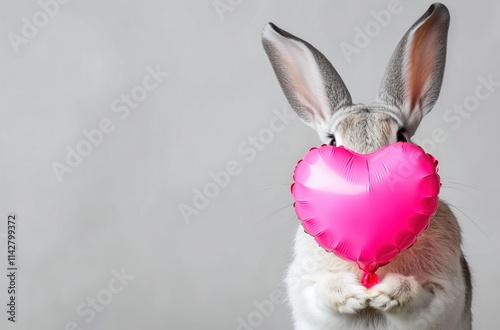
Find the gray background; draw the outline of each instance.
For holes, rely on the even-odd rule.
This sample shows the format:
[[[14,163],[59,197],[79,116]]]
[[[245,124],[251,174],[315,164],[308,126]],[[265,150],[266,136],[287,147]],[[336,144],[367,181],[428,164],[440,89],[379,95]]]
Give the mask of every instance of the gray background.
[[[389,1],[259,1],[219,0],[230,8],[219,16],[212,1],[69,1],[16,53],[7,35],[12,32],[20,35],[24,17],[30,19],[41,10],[37,1],[1,1],[0,6],[0,171],[0,267],[6,268],[6,216],[12,212],[18,213],[18,322],[14,325],[6,321],[5,306],[0,312],[0,329],[64,329],[69,322],[75,322],[83,329],[237,329],[239,320],[253,320],[252,329],[290,329],[289,312],[285,304],[274,304],[269,315],[262,315],[254,303],[268,300],[281,289],[282,276],[291,256],[292,239],[297,225],[288,190],[294,165],[310,147],[319,144],[315,133],[295,118],[251,159],[237,147],[269,126],[274,110],[288,107],[260,43],[260,31],[269,20],[312,43],[326,55],[342,75],[356,102],[370,103],[376,95],[383,70],[395,46],[410,25],[426,11],[431,2],[400,0],[402,10],[348,61],[339,45],[343,42],[354,45],[355,27],[362,29],[374,19],[370,11],[386,10]],[[496,1],[447,1],[452,16],[447,67],[442,93],[432,113],[423,120],[416,139],[429,142],[435,128],[444,131],[446,141],[424,146],[440,160],[440,172],[445,182],[442,197],[455,205],[464,233],[464,247],[473,271],[475,285],[474,312],[476,329],[494,329],[498,324],[498,286],[500,278],[500,225],[498,221],[498,132],[500,91],[496,90],[455,128],[443,118],[444,112],[473,95],[481,76],[500,81],[498,60],[500,52],[500,3]],[[109,118],[115,127],[60,183],[52,168],[53,162],[65,163],[67,145],[73,148],[85,138],[81,131],[95,129],[103,118]],[[212,180],[209,173],[223,169],[234,159],[242,169],[188,224],[179,212],[179,204],[192,205],[193,189],[201,189]],[[123,121],[111,108],[112,101],[129,92],[157,65],[170,74]],[[108,300],[92,321],[75,310],[93,296]],[[108,287],[114,270],[136,276],[109,301]],[[7,301],[7,277],[0,276],[0,305]]]

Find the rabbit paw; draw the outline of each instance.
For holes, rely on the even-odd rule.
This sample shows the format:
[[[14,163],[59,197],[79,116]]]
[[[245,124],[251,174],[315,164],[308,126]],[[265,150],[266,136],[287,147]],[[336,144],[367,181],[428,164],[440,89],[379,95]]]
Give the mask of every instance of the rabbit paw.
[[[361,310],[366,308],[368,304],[368,296],[367,289],[359,283],[359,281],[354,274],[346,274],[344,275],[340,275],[323,277],[318,284],[319,293],[328,306],[335,311],[345,314],[356,314]]]
[[[385,312],[396,310],[403,310],[415,301],[419,291],[420,285],[414,277],[410,277],[394,274],[390,274],[381,282],[370,289],[369,294],[370,297],[369,302],[369,306],[375,309]]]

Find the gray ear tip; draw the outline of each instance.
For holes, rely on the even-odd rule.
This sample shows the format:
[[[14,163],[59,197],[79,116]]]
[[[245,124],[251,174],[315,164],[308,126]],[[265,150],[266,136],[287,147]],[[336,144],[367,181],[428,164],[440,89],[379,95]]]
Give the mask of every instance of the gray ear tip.
[[[440,19],[448,24],[449,24],[450,18],[450,13],[448,9],[444,4],[440,3],[434,3],[429,7],[428,14],[431,15],[435,13]]]
[[[263,42],[264,42],[269,39],[273,32],[274,34],[276,31],[277,26],[274,23],[270,22],[266,24],[262,30],[261,34],[261,38]]]
[[[273,22],[269,22],[266,26],[266,28],[270,28],[276,31],[276,30],[280,30]]]
[[[265,39],[269,39],[270,36],[274,34],[277,34],[283,37],[289,37],[289,34],[285,31],[278,27],[278,26],[271,22],[270,22],[266,24],[262,31],[262,38]]]

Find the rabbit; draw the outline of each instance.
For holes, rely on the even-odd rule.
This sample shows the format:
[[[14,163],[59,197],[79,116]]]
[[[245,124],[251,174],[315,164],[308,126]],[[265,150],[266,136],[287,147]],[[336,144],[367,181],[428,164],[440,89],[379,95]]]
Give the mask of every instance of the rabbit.
[[[294,255],[285,278],[288,299],[292,312],[295,330],[359,329],[423,329],[456,330],[472,328],[471,302],[472,290],[470,270],[461,248],[461,230],[455,217],[447,204],[441,201],[426,230],[411,248],[402,252],[390,262],[377,271],[381,282],[368,289],[360,283],[362,273],[354,263],[342,259],[318,246],[315,240],[299,226],[294,242]],[[389,144],[409,140],[414,134],[423,116],[433,108],[441,88],[445,66],[447,39],[450,17],[448,9],[443,4],[435,3],[410,28],[396,47],[383,77],[377,100],[372,105],[354,104],[342,79],[325,56],[308,43],[270,23],[262,31],[262,43],[287,99],[301,120],[317,131],[323,143],[345,147],[359,153],[370,153]]]

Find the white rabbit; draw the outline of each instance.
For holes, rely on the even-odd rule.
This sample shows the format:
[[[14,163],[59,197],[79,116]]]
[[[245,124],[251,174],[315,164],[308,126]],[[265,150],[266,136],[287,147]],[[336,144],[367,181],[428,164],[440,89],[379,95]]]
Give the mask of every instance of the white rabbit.
[[[413,247],[402,252],[388,264],[377,271],[382,280],[369,290],[360,284],[361,272],[354,263],[343,260],[319,247],[315,240],[299,227],[294,248],[294,259],[285,278],[296,330],[347,329],[429,329],[450,330],[471,329],[471,311],[472,289],[469,267],[461,250],[461,232],[457,220],[445,202],[441,201],[436,214],[431,218],[429,226]],[[346,86],[330,62],[313,46],[270,23],[263,30],[262,39],[264,47],[282,88],[292,107],[304,122],[316,130],[323,142],[344,146],[359,153],[370,153],[386,145],[411,138],[423,116],[431,110],[438,98],[444,73],[449,13],[444,5],[436,3],[408,30],[398,45],[385,71],[377,101],[371,105],[353,104]]]

